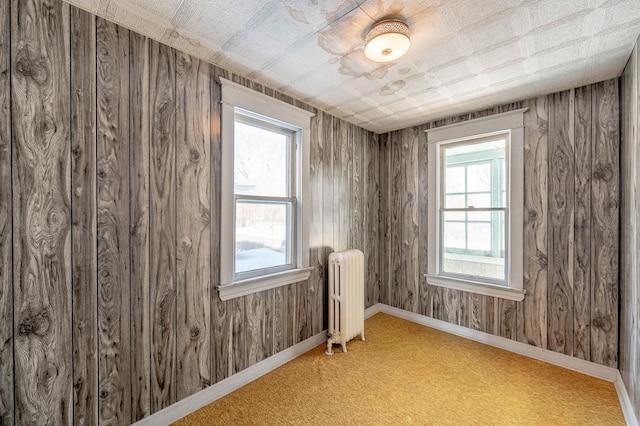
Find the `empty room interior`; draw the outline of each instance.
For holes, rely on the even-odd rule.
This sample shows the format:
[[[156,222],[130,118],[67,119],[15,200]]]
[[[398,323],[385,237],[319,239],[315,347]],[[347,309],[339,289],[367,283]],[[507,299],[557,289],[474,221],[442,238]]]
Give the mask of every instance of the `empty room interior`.
[[[640,405],[640,2],[633,0],[0,0],[0,425],[190,424],[616,424],[639,425]]]

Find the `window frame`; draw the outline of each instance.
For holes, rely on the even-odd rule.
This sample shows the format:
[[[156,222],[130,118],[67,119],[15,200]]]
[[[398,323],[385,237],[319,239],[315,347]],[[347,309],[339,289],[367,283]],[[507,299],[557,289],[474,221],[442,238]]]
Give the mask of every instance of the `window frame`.
[[[441,127],[427,130],[428,170],[428,181],[431,188],[428,193],[428,235],[436,238],[429,238],[427,272],[425,276],[428,284],[512,300],[521,301],[524,297],[523,243],[524,173],[524,113],[529,109],[526,108]],[[507,203],[505,213],[505,268],[507,272],[504,285],[477,277],[447,273],[443,273],[441,247],[444,252],[443,230],[444,218],[443,209],[445,192],[443,174],[446,170],[442,147],[451,144],[476,143],[500,135],[506,135],[505,158],[505,184]]]
[[[308,237],[310,219],[309,204],[309,169],[310,121],[314,114],[220,77],[222,93],[221,100],[221,187],[220,260],[220,284],[217,288],[222,301],[290,284],[307,280],[310,276]],[[235,272],[236,246],[235,213],[238,196],[235,192],[234,175],[234,132],[237,115],[266,124],[267,127],[274,126],[292,132],[289,166],[294,166],[289,175],[291,192],[288,198],[295,200],[292,206],[291,253],[291,265],[280,266],[238,273]],[[252,196],[240,195],[240,199],[255,198]]]

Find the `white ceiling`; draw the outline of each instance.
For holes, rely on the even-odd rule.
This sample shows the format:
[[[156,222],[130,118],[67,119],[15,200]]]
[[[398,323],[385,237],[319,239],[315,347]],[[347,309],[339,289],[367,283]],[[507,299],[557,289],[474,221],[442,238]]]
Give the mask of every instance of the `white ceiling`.
[[[630,0],[265,0],[66,0],[70,3],[155,39],[286,93],[367,129],[381,133],[476,109],[584,85],[614,77],[620,74],[640,33],[640,0]],[[363,54],[365,32],[375,22],[385,17],[403,17],[410,26],[412,45],[407,55],[392,63],[381,64],[368,61]]]

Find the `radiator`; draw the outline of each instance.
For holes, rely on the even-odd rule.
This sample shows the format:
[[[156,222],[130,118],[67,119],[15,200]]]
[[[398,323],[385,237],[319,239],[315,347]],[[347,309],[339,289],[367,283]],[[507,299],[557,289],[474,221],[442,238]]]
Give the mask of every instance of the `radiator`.
[[[333,355],[332,344],[341,344],[343,352],[347,352],[346,343],[359,334],[363,342],[365,340],[364,333],[364,256],[362,252],[354,249],[329,254],[329,322],[327,348],[326,354]]]

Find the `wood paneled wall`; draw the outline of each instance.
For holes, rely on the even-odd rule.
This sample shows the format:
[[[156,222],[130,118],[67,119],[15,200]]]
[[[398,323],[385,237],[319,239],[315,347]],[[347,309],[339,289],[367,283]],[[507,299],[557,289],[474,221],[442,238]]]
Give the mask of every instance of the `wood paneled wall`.
[[[640,38],[621,77],[621,199],[620,288],[620,371],[631,400],[635,408],[636,417],[640,419],[640,256],[640,238],[638,234],[640,223],[640,111],[640,57],[638,53]]]
[[[446,119],[381,135],[382,232],[381,255],[383,276],[380,297],[382,303],[460,325],[613,367],[618,364],[618,273],[619,99],[617,79],[588,86]],[[427,271],[427,193],[431,188],[427,179],[428,168],[425,130],[523,107],[530,108],[525,114],[524,255],[524,287],[527,293],[523,302],[516,302],[428,285],[424,276]]]
[[[313,112],[312,107],[56,0],[0,0],[0,312],[0,424],[125,424],[136,421],[324,330],[325,326],[326,258],[331,251],[356,247],[365,251],[368,275],[366,306],[378,303],[381,277],[379,255],[380,154],[378,136],[317,110],[311,126],[311,209],[310,257],[314,269],[308,281],[222,302],[216,292],[220,270],[220,76]]]

